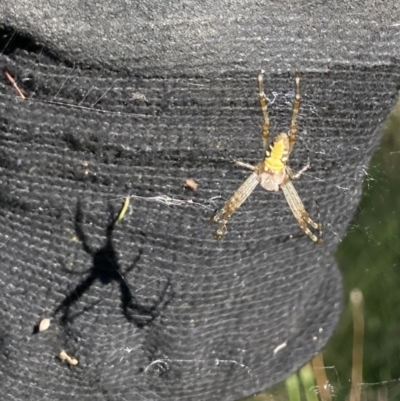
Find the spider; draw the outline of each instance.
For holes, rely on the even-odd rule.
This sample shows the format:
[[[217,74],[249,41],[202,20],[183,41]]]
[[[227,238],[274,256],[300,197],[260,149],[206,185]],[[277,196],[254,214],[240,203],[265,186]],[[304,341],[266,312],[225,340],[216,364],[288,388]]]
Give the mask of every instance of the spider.
[[[311,219],[306,211],[303,203],[293,185],[292,180],[298,179],[310,166],[309,161],[301,170],[296,173],[287,165],[296,140],[297,130],[297,121],[300,105],[300,74],[296,72],[295,79],[295,99],[293,104],[293,108],[290,128],[288,133],[281,133],[276,136],[272,143],[268,146],[269,127],[270,123],[267,106],[267,100],[264,92],[263,75],[264,71],[261,70],[258,76],[259,100],[263,115],[264,120],[262,130],[263,151],[264,155],[263,160],[255,166],[238,161],[234,162],[239,166],[252,170],[253,172],[244,182],[225,204],[222,209],[216,212],[211,219],[211,223],[219,222],[219,226],[214,236],[218,240],[222,238],[226,232],[226,225],[232,215],[245,201],[251,194],[259,183],[267,191],[279,191],[280,188],[285,196],[290,208],[302,231],[306,234],[317,244],[322,243],[322,224]],[[318,231],[318,235],[315,235],[308,226]]]

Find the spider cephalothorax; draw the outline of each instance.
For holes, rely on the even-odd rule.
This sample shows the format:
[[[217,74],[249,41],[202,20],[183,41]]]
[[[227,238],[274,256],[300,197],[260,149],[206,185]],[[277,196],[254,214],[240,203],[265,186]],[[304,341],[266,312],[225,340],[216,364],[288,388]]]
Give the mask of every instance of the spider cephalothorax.
[[[232,215],[243,203],[251,194],[258,184],[268,191],[275,191],[282,190],[292,212],[299,224],[301,229],[316,243],[321,243],[322,226],[320,222],[316,223],[311,219],[306,211],[303,203],[293,185],[291,181],[300,177],[309,167],[309,163],[295,174],[287,164],[296,140],[297,130],[297,118],[300,106],[300,76],[296,72],[295,83],[296,92],[294,102],[290,129],[288,133],[279,133],[268,148],[267,144],[269,133],[269,120],[266,97],[264,92],[263,81],[263,71],[261,71],[258,77],[259,91],[259,98],[264,120],[262,132],[262,137],[264,149],[264,157],[262,161],[255,166],[245,163],[236,161],[236,164],[254,171],[225,204],[222,209],[216,212],[212,218],[212,222],[220,222],[219,226],[215,235],[216,239],[221,239],[226,232],[226,225]],[[308,226],[310,226],[319,232],[319,236],[312,233]]]

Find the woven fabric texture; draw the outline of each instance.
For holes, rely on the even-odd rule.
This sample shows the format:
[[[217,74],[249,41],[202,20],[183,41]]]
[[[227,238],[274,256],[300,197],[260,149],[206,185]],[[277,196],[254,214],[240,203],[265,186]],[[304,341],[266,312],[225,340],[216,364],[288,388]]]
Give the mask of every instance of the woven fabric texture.
[[[340,274],[334,261],[334,252],[356,210],[367,165],[381,135],[381,125],[396,100],[400,69],[390,50],[392,30],[385,21],[386,36],[374,36],[372,19],[365,19],[363,29],[371,33],[361,45],[359,31],[346,25],[342,34],[360,44],[359,53],[344,49],[332,60],[334,35],[321,32],[321,42],[314,35],[308,47],[304,18],[306,14],[320,27],[315,15],[329,15],[327,6],[281,8],[247,2],[247,10],[235,3],[227,15],[213,13],[218,5],[199,11],[196,4],[190,14],[198,12],[198,19],[167,18],[153,3],[102,18],[99,8],[83,2],[78,14],[59,3],[44,16],[33,6],[17,0],[3,15],[3,45],[0,67],[14,77],[27,99],[20,100],[5,74],[0,83],[0,383],[5,400],[167,400],[236,400],[268,388],[300,367],[325,345],[334,330],[341,310],[342,288]],[[227,235],[218,243],[213,237],[216,228],[207,222],[250,173],[234,164],[234,159],[256,164],[262,157],[260,132],[263,119],[257,97],[257,68],[264,66],[266,94],[270,101],[271,137],[289,128],[294,91],[294,70],[301,70],[301,104],[298,139],[289,163],[297,171],[310,160],[311,168],[294,184],[312,217],[320,216],[324,226],[324,244],[317,246],[299,228],[281,192],[273,193],[257,188],[247,202],[230,219]],[[112,225],[126,196],[131,196],[129,213],[117,225]],[[80,361],[72,367],[57,357],[62,349]],[[45,317],[53,318],[49,330],[38,333],[36,325]],[[172,4],[168,15],[180,15],[184,3]],[[102,22],[107,42],[93,36]],[[375,10],[375,17],[395,10],[395,2],[383,10]],[[183,186],[189,177],[198,183],[196,191]],[[360,19],[369,8],[365,3],[355,15]],[[186,31],[187,35],[180,48],[177,32]],[[81,22],[93,12],[94,22]],[[284,26],[279,40],[272,34]],[[138,36],[128,39],[133,25]],[[60,10],[64,10],[64,24],[60,24]],[[291,43],[295,43],[299,53],[293,54]],[[294,31],[291,27],[301,25],[305,30]],[[214,26],[214,43],[209,39]],[[320,45],[327,45],[324,57]],[[197,26],[197,40],[192,28]]]

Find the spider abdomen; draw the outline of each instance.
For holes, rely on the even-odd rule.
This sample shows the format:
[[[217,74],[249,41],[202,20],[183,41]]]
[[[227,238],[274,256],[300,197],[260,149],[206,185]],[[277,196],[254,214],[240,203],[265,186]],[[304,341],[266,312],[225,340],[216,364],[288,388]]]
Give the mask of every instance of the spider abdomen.
[[[263,171],[259,174],[259,179],[261,187],[262,187],[266,190],[271,191],[279,191],[280,187],[286,180],[286,172],[284,168],[279,172],[277,173],[271,170]]]

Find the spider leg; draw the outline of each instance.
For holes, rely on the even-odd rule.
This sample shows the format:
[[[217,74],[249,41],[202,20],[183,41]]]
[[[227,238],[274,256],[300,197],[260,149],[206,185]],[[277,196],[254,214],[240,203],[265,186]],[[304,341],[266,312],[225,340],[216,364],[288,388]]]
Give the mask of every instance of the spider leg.
[[[289,154],[290,154],[294,146],[296,140],[297,132],[297,119],[299,111],[301,99],[300,92],[300,75],[297,71],[295,77],[295,99],[293,103],[293,107],[292,116],[289,134]]]
[[[308,157],[307,163],[302,169],[297,172],[295,172],[288,166],[286,166],[286,171],[289,176],[291,180],[295,180],[299,178],[300,178],[301,175],[310,168],[310,160]]]
[[[221,210],[217,211],[211,219],[210,222],[211,223],[219,222],[220,223],[215,235],[216,240],[220,240],[226,232],[226,225],[229,220],[231,216],[245,201],[251,194],[255,188],[259,183],[258,173],[254,171],[244,182],[225,204]]]
[[[291,181],[289,181],[280,187],[283,192],[291,210],[299,225],[303,232],[309,236],[314,242],[318,244],[322,243],[322,225],[320,222],[316,223],[311,219],[306,211],[303,203],[300,198]],[[318,231],[318,236],[311,232],[307,225],[312,227]]]
[[[259,166],[254,166],[250,164],[239,161],[234,161],[237,166],[239,166],[249,169],[253,171],[256,171],[258,167]]]
[[[263,115],[264,121],[262,129],[263,152],[264,156],[267,149],[267,144],[269,133],[269,128],[270,122],[268,113],[266,96],[264,91],[263,76],[264,71],[260,70],[258,77],[259,95],[259,100]]]

